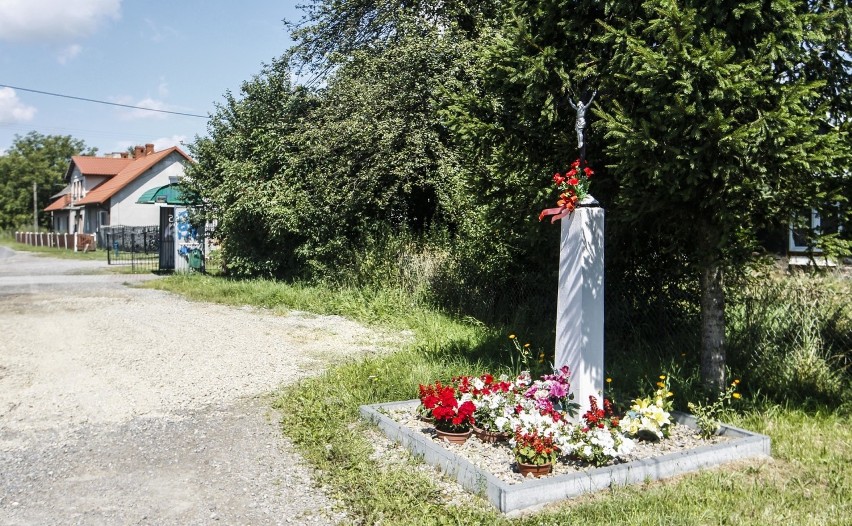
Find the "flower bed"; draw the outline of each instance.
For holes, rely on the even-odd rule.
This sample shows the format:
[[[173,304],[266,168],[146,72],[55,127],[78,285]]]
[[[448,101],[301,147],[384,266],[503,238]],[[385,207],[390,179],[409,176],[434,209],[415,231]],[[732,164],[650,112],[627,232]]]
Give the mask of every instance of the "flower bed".
[[[383,409],[383,414],[410,432],[432,441],[475,466],[488,472],[507,484],[518,484],[528,480],[516,470],[515,461],[511,447],[506,443],[486,443],[474,437],[462,444],[447,443],[436,436],[434,425],[419,418],[416,403],[397,405]],[[617,465],[685,451],[709,445],[722,444],[732,439],[730,435],[715,435],[709,439],[702,439],[696,430],[686,425],[672,425],[668,439],[657,442],[637,441],[631,451],[612,463]],[[566,474],[573,474],[587,471],[591,467],[586,463],[576,460],[564,462],[555,462],[553,470],[549,477]]]
[[[418,419],[419,400],[361,406],[362,417],[378,426],[383,433],[429,464],[437,467],[469,491],[482,495],[502,512],[510,512],[540,505],[611,487],[662,479],[741,459],[769,456],[770,446],[768,437],[722,424],[716,435],[708,441],[696,437],[698,428],[694,418],[686,414],[672,413],[674,424],[668,440],[657,442],[639,442],[630,454],[616,463],[598,468],[572,463],[555,463],[553,474],[539,479],[523,478],[514,471],[512,451],[507,447],[484,443],[474,438],[459,446],[433,439],[434,425]]]
[[[478,377],[465,376],[454,378],[448,383],[438,382],[419,386],[420,402],[419,416],[433,422],[437,433],[446,440],[448,431],[454,433],[453,440],[460,444],[467,440],[470,429],[476,427],[481,438],[486,432],[496,436],[502,434],[508,439],[516,467],[540,476],[549,472],[559,460],[600,467],[623,459],[635,448],[635,440],[659,441],[670,436],[672,403],[668,377],[662,374],[653,395],[636,399],[627,414],[617,415],[609,400],[603,399],[600,407],[595,396],[589,396],[590,408],[578,422],[574,420],[579,406],[570,392],[570,370],[564,366],[535,380],[526,370],[513,379],[504,376],[497,380],[488,372]],[[496,438],[485,442],[500,442]]]
[[[697,420],[690,415],[673,415],[668,376],[662,374],[652,395],[634,399],[624,414],[617,414],[609,400],[589,396],[590,408],[577,420],[577,405],[570,391],[570,371],[564,366],[535,380],[525,371],[513,379],[485,374],[478,377],[457,377],[448,382],[420,385],[420,401],[362,406],[362,415],[374,422],[392,439],[398,441],[429,463],[456,477],[468,490],[481,491],[502,511],[510,511],[610,486],[661,478],[738,458],[769,455],[769,438],[721,425],[715,418],[718,408],[704,406]],[[540,483],[553,482],[544,492],[525,479],[527,475],[544,478],[534,481]],[[718,405],[731,398],[739,381],[735,380]],[[478,431],[478,438],[469,439],[474,426]]]

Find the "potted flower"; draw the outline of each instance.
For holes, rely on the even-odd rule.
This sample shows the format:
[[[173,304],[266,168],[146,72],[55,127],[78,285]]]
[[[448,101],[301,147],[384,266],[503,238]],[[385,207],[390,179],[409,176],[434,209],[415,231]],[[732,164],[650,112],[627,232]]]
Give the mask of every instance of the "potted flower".
[[[433,390],[426,388],[427,394],[421,401],[424,407],[430,412],[434,419],[436,432],[439,438],[455,443],[463,443],[471,435],[471,427],[474,421],[473,417],[476,407],[469,399],[461,400],[457,396],[456,388],[452,385],[443,385],[437,381]]]
[[[643,440],[655,442],[669,435],[669,431],[672,424],[670,412],[673,406],[670,398],[674,395],[669,389],[669,378],[665,375],[661,375],[656,390],[652,396],[634,399],[630,408],[626,413],[620,423],[621,430],[627,435]]]
[[[515,430],[513,452],[520,473],[525,476],[531,474],[536,477],[548,474],[552,471],[553,465],[556,461],[560,450],[553,435],[536,428],[526,430],[520,426]]]
[[[632,440],[622,435],[619,429],[619,420],[613,413],[612,406],[609,400],[604,399],[604,408],[599,408],[596,397],[590,396],[590,409],[583,416],[583,425],[577,427],[561,441],[560,446],[566,455],[578,461],[595,466],[602,466],[619,457],[628,454],[633,448],[634,444]]]
[[[519,471],[523,474],[531,473],[537,476],[549,473],[560,452],[559,444],[565,435],[570,434],[573,426],[568,421],[565,412],[554,408],[552,404],[543,404],[547,397],[528,396],[529,390],[524,394],[519,396],[511,419],[514,434],[510,442]],[[541,394],[544,390],[536,388],[535,393]]]
[[[491,374],[484,374],[478,378],[472,380],[472,400],[476,408],[474,416],[473,432],[481,441],[491,443],[509,440],[512,430],[510,418],[513,414],[515,394],[512,388],[512,384],[504,377],[497,381]]]

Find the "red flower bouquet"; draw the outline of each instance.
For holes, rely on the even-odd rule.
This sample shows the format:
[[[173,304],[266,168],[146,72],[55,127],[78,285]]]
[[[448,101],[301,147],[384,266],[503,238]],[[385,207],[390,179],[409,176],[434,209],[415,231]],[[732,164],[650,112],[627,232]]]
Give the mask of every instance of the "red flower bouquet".
[[[591,176],[595,173],[585,161],[578,159],[572,163],[570,170],[564,174],[556,173],[553,177],[553,181],[560,193],[556,208],[543,209],[539,216],[540,221],[546,217],[551,216],[551,223],[570,215],[581,201],[587,196]]]

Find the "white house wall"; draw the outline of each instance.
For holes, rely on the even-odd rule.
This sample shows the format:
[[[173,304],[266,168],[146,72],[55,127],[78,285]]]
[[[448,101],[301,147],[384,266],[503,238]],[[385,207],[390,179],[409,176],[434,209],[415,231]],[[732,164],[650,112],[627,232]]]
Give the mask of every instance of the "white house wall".
[[[137,226],[159,225],[159,207],[151,204],[137,204],[136,202],[143,193],[152,188],[166,185],[184,176],[184,157],[177,153],[172,153],[153,166],[135,180],[114,194],[110,200],[110,225]]]
[[[73,183],[77,181],[82,181],[82,184],[84,195],[80,196],[76,196],[77,199],[84,197],[85,193],[87,193],[107,179],[107,176],[97,176],[91,175],[85,178],[80,171],[79,167],[75,166],[69,182]]]

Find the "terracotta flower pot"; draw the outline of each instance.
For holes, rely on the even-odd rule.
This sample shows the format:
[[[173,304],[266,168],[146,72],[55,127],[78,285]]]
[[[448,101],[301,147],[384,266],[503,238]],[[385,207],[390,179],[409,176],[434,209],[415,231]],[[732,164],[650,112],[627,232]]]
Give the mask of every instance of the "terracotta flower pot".
[[[508,433],[491,432],[474,426],[473,431],[474,435],[480,440],[485,443],[494,443],[506,441],[512,436]]]
[[[528,464],[517,462],[518,472],[525,477],[530,474],[537,478],[551,473],[553,468],[553,464],[549,463],[541,465]]]
[[[465,432],[450,432],[441,430],[436,428],[436,434],[438,438],[454,444],[463,444],[470,437],[472,433],[472,429],[470,429]]]

